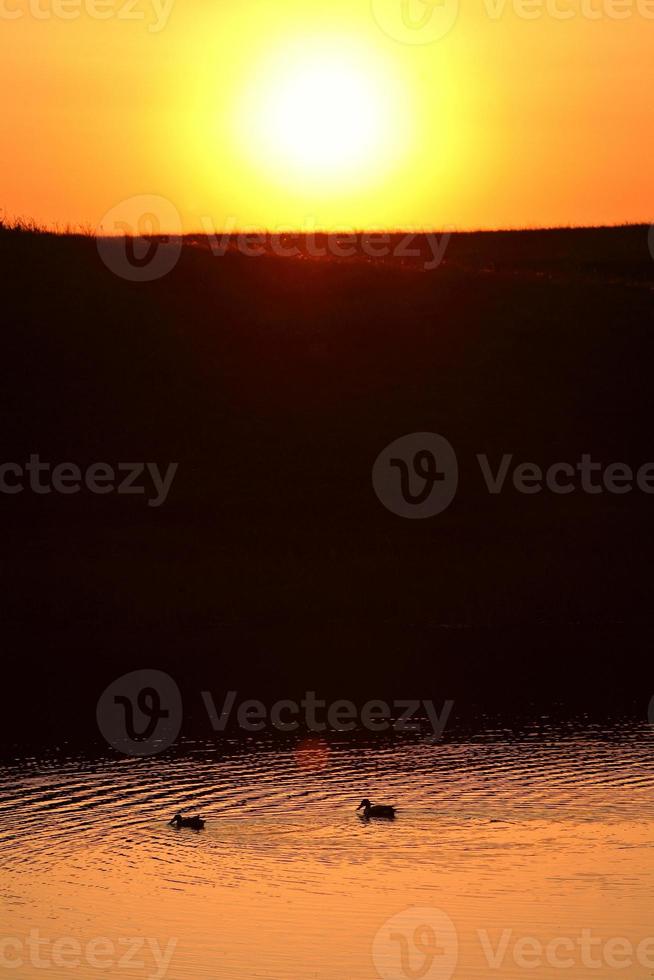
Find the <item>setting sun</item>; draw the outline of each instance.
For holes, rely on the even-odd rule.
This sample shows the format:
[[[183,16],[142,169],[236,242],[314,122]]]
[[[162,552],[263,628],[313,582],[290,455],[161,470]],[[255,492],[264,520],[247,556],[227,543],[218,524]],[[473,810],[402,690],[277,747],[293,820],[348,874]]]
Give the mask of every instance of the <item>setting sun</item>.
[[[273,51],[260,59],[254,72],[246,71],[246,81],[236,78],[231,113],[235,152],[252,176],[252,186],[267,185],[266,198],[272,193],[317,194],[321,201],[362,189],[381,178],[387,178],[409,148],[407,111],[403,104],[403,87],[392,62],[379,58],[373,48],[345,43],[340,37],[326,39],[303,38],[273,47]]]
[[[18,86],[22,100],[6,99],[2,162],[3,207],[42,221],[98,223],[117,203],[143,193],[160,195],[174,204],[184,229],[225,228],[381,227],[466,228],[639,220],[652,183],[651,172],[640,163],[651,155],[648,96],[652,71],[648,34],[637,15],[623,21],[520,17],[510,4],[463,5],[446,34],[434,40],[441,6],[434,6],[431,33],[403,25],[401,10],[384,0],[307,5],[297,0],[245,0],[239,4],[200,5],[196,0],[139,0],[138,17],[38,19],[25,15],[11,22],[14,44],[5,43],[0,71],[8,95]],[[624,104],[629,106],[614,140],[606,140],[605,119],[618,117]]]
[[[653,980],[654,697],[647,651],[654,641],[651,539],[654,530],[653,359],[654,267],[654,0],[0,0],[0,278],[4,374],[1,399],[0,502],[4,548],[0,585],[4,661],[0,766],[0,980],[127,980]]]
[[[359,175],[387,153],[390,141],[381,79],[373,72],[349,63],[336,53],[317,57],[308,56],[280,72],[260,101],[258,116],[255,120],[255,140],[262,145],[256,150],[264,150],[267,163],[274,161],[278,167],[287,168],[292,179],[319,179],[326,182],[346,180]]]

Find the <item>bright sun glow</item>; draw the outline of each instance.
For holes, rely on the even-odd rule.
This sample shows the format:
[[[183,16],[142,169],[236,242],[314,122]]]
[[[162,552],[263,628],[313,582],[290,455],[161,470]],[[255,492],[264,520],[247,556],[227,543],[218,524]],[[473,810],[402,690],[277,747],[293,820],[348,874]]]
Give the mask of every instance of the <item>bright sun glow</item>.
[[[260,164],[278,185],[338,191],[372,183],[393,166],[398,147],[402,145],[405,122],[399,109],[397,78],[392,85],[378,61],[360,51],[344,51],[335,45],[329,48],[285,52],[285,56],[269,63],[247,92],[238,109],[242,152],[249,166]]]
[[[385,132],[382,105],[372,80],[361,71],[334,58],[324,57],[317,62],[294,66],[271,87],[262,106],[262,127],[264,139],[271,153],[283,162],[305,174],[341,174],[369,165],[383,148]]]

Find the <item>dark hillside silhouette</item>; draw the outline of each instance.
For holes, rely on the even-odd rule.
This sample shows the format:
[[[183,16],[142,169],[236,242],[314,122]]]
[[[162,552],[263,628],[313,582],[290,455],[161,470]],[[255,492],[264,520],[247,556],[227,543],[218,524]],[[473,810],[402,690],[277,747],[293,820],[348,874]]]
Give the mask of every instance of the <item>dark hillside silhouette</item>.
[[[291,696],[311,688],[336,696],[455,697],[462,712],[537,703],[546,709],[647,711],[654,618],[654,496],[635,491],[624,495],[486,493],[474,457],[486,452],[496,468],[503,453],[544,466],[589,454],[598,461],[639,465],[654,460],[654,269],[644,228],[454,236],[441,267],[426,273],[415,263],[248,258],[233,252],[216,259],[200,240],[185,246],[173,272],[155,283],[129,283],[106,269],[91,238],[0,232],[3,320],[2,461],[24,463],[32,452],[51,464],[142,461],[180,464],[166,502],[154,509],[139,495],[0,494],[3,545],[2,600],[6,663],[12,664],[4,714],[14,740],[42,730],[57,738],[91,729],[96,695],[117,673],[145,665],[170,669],[188,688],[234,686],[247,696]],[[403,520],[384,509],[372,490],[371,468],[382,448],[401,435],[422,430],[443,434],[455,448],[460,466],[459,492],[447,511],[429,520]]]

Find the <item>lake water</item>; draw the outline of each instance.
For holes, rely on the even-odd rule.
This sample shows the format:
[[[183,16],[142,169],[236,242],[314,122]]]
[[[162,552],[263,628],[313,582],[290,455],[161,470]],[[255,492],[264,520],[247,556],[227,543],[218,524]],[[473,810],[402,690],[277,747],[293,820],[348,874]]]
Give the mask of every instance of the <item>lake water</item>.
[[[498,731],[433,745],[409,735],[390,741],[343,738],[295,743],[251,740],[186,745],[182,751],[148,759],[62,755],[15,760],[0,767],[0,897],[2,909],[0,977],[135,977],[342,980],[501,977],[617,976],[642,980],[654,975],[654,858],[654,733],[646,724],[608,730],[578,727],[561,733],[542,727],[517,737]],[[361,821],[354,810],[362,797],[399,805],[395,822]],[[166,822],[181,807],[196,808],[208,821],[204,832],[171,829]]]

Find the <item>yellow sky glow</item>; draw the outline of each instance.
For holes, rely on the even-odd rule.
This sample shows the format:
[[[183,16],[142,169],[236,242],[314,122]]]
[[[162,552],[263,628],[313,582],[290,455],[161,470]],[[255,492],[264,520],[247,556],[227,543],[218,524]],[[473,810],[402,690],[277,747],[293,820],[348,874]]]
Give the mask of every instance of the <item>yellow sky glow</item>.
[[[185,228],[466,228],[649,221],[653,195],[654,107],[654,0],[429,0],[239,0],[238,4],[205,0],[0,0],[0,67],[3,125],[0,130],[0,208],[10,215],[24,215],[45,222],[98,224],[107,211],[134,195],[159,195],[172,202]]]

